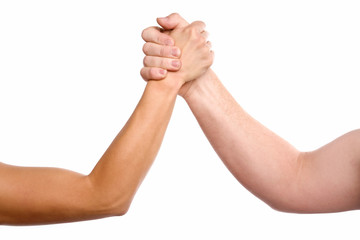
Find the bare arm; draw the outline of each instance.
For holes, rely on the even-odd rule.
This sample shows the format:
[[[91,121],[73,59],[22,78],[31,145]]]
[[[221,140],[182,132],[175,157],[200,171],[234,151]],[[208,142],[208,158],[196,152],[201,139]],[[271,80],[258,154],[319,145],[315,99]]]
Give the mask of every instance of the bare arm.
[[[333,212],[360,209],[360,130],[354,131],[343,136],[315,151],[309,152],[300,152],[287,142],[261,124],[244,111],[225,88],[213,71],[209,70],[206,74],[196,80],[185,85],[180,93],[184,98],[193,112],[206,136],[221,159],[237,180],[254,194],[274,208],[281,211],[302,213]],[[146,54],[151,55],[161,51],[162,46],[157,45],[156,36],[152,39],[144,39],[153,44],[147,49]],[[166,29],[173,29],[177,23],[173,21],[161,21],[158,23]],[[153,74],[143,75],[144,79],[148,79]],[[164,61],[169,61],[168,57],[164,54]],[[156,65],[156,67],[167,68],[163,65]],[[144,69],[148,69],[146,63]]]
[[[282,211],[306,213],[347,211],[346,210],[360,209],[360,130],[354,131],[343,136],[313,152],[300,152],[280,137],[262,125],[243,110],[224,87],[214,73],[210,70],[208,74],[194,82],[191,88],[184,97],[198,121],[208,139],[223,162],[237,179],[241,183],[254,194],[274,208]]]
[[[171,36],[177,40],[177,44],[181,46],[183,67],[178,73],[170,73],[162,82],[148,82],[142,97],[129,120],[114,140],[93,170],[88,176],[61,169],[49,168],[34,168],[18,167],[0,164],[0,223],[16,225],[39,224],[64,222],[84,220],[124,214],[128,209],[133,198],[138,188],[155,158],[161,143],[172,112],[179,89],[184,83],[198,77],[206,71],[212,62],[212,56],[208,48],[204,43],[205,39],[200,33],[204,26],[198,22],[180,29]]]
[[[16,167],[3,164],[0,165],[0,223],[5,224],[38,224],[75,221],[125,214],[136,191],[151,165],[158,151],[171,115],[179,86],[174,83],[178,81],[169,78],[161,82],[151,82],[147,84],[144,94],[134,112],[124,127],[109,147],[91,173],[86,176],[62,169],[48,168],[34,168]]]

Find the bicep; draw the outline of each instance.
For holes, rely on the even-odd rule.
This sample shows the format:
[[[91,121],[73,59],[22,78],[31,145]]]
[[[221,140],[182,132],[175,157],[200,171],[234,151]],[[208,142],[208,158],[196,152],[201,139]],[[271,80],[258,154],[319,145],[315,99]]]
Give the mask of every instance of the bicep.
[[[324,212],[333,212],[351,210],[360,208],[360,130],[355,130],[344,135],[315,151],[307,153],[303,153],[301,159],[301,164],[298,175],[298,180],[299,192],[303,201],[310,209],[314,208],[314,211]]]
[[[21,167],[12,166],[0,163],[0,223],[9,224],[34,224],[60,222],[76,219],[87,205],[84,199],[88,198],[88,191],[89,187],[83,175],[63,169],[51,168],[43,168]]]

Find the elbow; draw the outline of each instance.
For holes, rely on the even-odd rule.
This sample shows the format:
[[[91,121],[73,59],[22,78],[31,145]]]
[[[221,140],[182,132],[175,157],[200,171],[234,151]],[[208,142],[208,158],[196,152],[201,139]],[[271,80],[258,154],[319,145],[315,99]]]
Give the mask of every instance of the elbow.
[[[106,189],[93,183],[90,180],[89,183],[90,194],[89,199],[91,199],[89,208],[98,216],[108,217],[117,216],[124,216],[129,210],[130,206],[132,202],[133,196],[132,192],[125,189],[123,191],[111,188]]]
[[[131,204],[131,200],[127,200],[127,201],[122,202],[114,205],[114,206],[110,208],[111,215],[114,216],[124,216],[129,210]]]
[[[299,191],[286,191],[281,194],[276,194],[277,197],[274,197],[266,200],[265,203],[270,207],[276,211],[287,213],[304,214],[319,213],[324,212],[325,206],[319,206],[318,201],[314,198],[305,194],[303,194]]]
[[[96,208],[99,212],[103,212],[106,216],[124,216],[129,210],[132,200],[132,198],[127,196],[127,194],[122,194],[118,196],[117,195],[108,197],[107,198],[103,198],[99,201],[97,201],[95,209]]]
[[[297,203],[299,204],[294,203],[288,204],[268,204],[271,208],[277,211],[286,213],[303,214],[314,214],[321,213],[336,212],[338,211],[332,210],[327,210],[326,208],[324,209],[320,206],[308,206],[308,205],[301,202]]]
[[[267,203],[267,205],[276,211],[286,213],[294,213],[298,214],[305,213],[313,213],[308,209],[304,207],[300,205],[302,204],[289,203],[279,202],[270,202],[272,203]]]
[[[270,193],[266,196],[263,196],[262,200],[270,207],[275,210],[280,212],[289,213],[295,213],[299,214],[310,213],[317,213],[321,212],[321,207],[319,207],[319,199],[314,196],[308,192],[305,193],[299,186],[296,182],[296,184],[288,184],[279,189],[275,192]]]
[[[311,196],[309,196],[308,192],[304,191],[304,187],[300,179],[301,174],[304,162],[308,154],[304,152],[298,153],[295,163],[296,163],[294,169],[295,169],[292,175],[287,181],[283,181],[273,193],[265,202],[273,209],[280,212],[289,213],[295,213],[299,214],[308,213],[317,213],[318,209],[313,207],[316,206],[315,201],[310,201]]]

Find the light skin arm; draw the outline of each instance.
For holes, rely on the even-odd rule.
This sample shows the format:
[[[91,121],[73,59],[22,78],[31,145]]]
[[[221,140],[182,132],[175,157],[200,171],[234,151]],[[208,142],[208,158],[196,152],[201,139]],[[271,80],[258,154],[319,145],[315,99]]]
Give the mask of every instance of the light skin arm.
[[[330,143],[312,152],[300,152],[286,141],[268,129],[248,114],[234,99],[221,83],[214,71],[210,70],[205,75],[188,84],[186,91],[180,92],[188,104],[208,139],[219,156],[236,179],[254,194],[275,209],[286,212],[307,213],[314,213],[335,212],[360,209],[360,130],[353,131],[342,136]],[[152,55],[154,51],[161,52],[162,45],[153,45],[153,49],[148,49],[148,55]],[[174,29],[174,22],[160,22],[165,29]],[[151,41],[157,44],[155,36]]]
[[[89,175],[84,175],[66,170],[53,168],[32,168],[12,166],[0,163],[0,223],[14,225],[45,224],[85,220],[125,214],[135,194],[156,156],[159,149],[172,112],[179,89],[185,82],[195,79],[205,72],[212,63],[212,54],[206,44],[206,40],[202,34],[204,23],[196,22],[180,29],[172,34],[172,38],[176,39],[177,45],[181,47],[182,54],[180,59],[183,64],[181,70],[175,73],[171,73],[162,81],[148,83],[138,104],[130,118]]]

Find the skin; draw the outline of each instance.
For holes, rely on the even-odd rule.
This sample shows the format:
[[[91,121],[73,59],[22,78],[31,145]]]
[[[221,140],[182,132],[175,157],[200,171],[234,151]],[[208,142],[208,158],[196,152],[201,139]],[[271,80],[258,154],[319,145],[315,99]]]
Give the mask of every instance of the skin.
[[[0,224],[19,225],[44,224],[76,221],[123,215],[127,212],[135,194],[156,156],[159,149],[172,113],[175,101],[180,88],[187,82],[199,77],[209,68],[213,60],[213,54],[206,41],[205,25],[201,22],[196,22],[179,27],[171,33],[171,41],[175,40],[180,47],[177,61],[183,63],[180,71],[167,74],[166,78],[160,82],[152,81],[148,82],[141,98],[132,115],[89,175],[84,175],[63,169],[18,167],[0,163]],[[147,33],[143,32],[145,38]]]
[[[273,208],[280,211],[299,213],[326,213],[360,209],[360,130],[355,130],[314,151],[308,152],[301,152],[250,116],[234,99],[221,83],[219,79],[210,68],[204,75],[184,86],[180,95],[185,99],[209,141],[221,159],[236,179],[250,191]],[[163,38],[165,33],[153,27],[146,36],[152,36],[144,39],[149,45],[145,48],[148,57],[155,56],[164,58],[158,64],[150,66],[146,64],[142,73],[145,80],[153,79],[162,80],[154,75],[152,67],[167,69],[165,62],[169,61],[168,55],[158,53],[164,53],[164,47],[158,39]],[[185,21],[179,15],[175,17],[157,20],[161,27],[168,31],[175,29],[179,23],[184,25]]]

